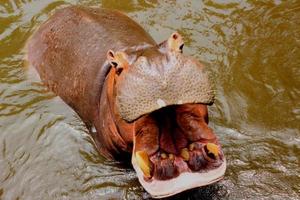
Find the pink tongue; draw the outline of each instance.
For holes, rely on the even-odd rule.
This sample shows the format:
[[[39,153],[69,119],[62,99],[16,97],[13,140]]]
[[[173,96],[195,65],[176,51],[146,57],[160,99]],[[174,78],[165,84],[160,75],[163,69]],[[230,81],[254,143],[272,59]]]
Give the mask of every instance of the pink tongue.
[[[163,119],[162,127],[161,125],[160,130],[160,141],[159,139],[160,148],[165,152],[177,155],[180,151],[180,150],[188,145],[188,141],[186,137],[185,137],[177,126],[170,118],[171,117],[167,117]]]
[[[165,126],[167,127],[163,127],[161,131],[160,141],[159,142],[160,144],[160,148],[164,151],[168,153],[177,154],[178,152],[178,151],[173,141],[174,141],[174,139],[171,135],[169,127]]]
[[[173,128],[172,125],[172,123],[169,117],[170,116],[160,119],[162,120],[160,124],[160,141],[159,139],[160,148],[164,151],[168,153],[177,154],[177,150],[175,145],[174,143],[174,139],[171,133]]]

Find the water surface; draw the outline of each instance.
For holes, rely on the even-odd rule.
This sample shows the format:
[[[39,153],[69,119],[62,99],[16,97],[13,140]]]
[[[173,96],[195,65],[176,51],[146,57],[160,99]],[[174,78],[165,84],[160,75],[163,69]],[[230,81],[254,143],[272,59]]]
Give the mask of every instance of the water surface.
[[[180,199],[300,199],[300,1],[281,1],[203,1],[113,0],[57,0],[1,0],[0,5],[0,199],[10,200],[59,199],[146,199],[150,198],[137,181],[134,171],[129,167],[123,167],[120,163],[105,160],[97,151],[83,124],[76,114],[58,98],[50,92],[38,81],[26,75],[23,58],[25,54],[24,46],[26,41],[37,27],[57,9],[73,4],[119,9],[126,13],[141,24],[158,42],[165,40],[171,33],[177,30],[185,37],[186,44],[184,53],[194,56],[206,64],[215,77],[217,94],[215,104],[209,108],[211,123],[222,143],[228,162],[228,167],[225,179],[216,184],[186,192],[173,198]]]

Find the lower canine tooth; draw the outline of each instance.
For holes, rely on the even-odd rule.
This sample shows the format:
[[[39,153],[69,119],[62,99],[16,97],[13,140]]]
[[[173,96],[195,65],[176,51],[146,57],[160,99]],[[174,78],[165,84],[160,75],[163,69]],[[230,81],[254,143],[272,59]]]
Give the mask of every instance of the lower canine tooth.
[[[151,176],[151,173],[150,162],[149,158],[146,152],[144,151],[137,151],[136,154],[136,159],[137,163],[143,172],[144,176],[148,178],[152,177]]]
[[[188,161],[189,159],[189,153],[187,148],[184,148],[182,149],[180,154],[183,159],[183,160]]]
[[[209,153],[211,153],[217,158],[219,154],[219,150],[217,145],[212,143],[207,143],[206,146]]]

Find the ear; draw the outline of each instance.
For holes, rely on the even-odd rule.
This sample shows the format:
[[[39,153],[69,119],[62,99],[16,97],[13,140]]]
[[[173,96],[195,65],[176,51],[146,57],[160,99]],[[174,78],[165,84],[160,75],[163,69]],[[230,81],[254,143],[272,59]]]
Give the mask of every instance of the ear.
[[[110,49],[107,53],[107,59],[111,66],[115,68],[118,75],[125,69],[127,69],[129,65],[128,61],[127,54],[123,52],[115,52],[111,50]]]
[[[176,32],[172,34],[167,41],[167,46],[169,50],[182,53],[184,44],[183,39],[183,37],[178,33]]]

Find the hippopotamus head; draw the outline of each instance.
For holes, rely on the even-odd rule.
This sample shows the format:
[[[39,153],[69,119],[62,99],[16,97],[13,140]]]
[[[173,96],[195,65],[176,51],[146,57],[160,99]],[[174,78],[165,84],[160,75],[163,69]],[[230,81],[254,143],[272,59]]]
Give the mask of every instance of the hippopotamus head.
[[[134,54],[132,49],[121,51],[108,51],[107,60],[113,66],[108,79],[114,82],[109,90],[113,100],[114,114],[117,118],[118,128],[131,132],[133,139],[132,164],[143,187],[154,197],[166,197],[188,189],[210,184],[221,179],[225,173],[226,163],[221,147],[212,129],[208,127],[208,115],[207,106],[214,102],[214,91],[210,81],[208,72],[202,64],[193,58],[183,54],[183,40],[181,34],[173,33],[170,38],[159,45],[146,47],[142,50],[134,49]]]

